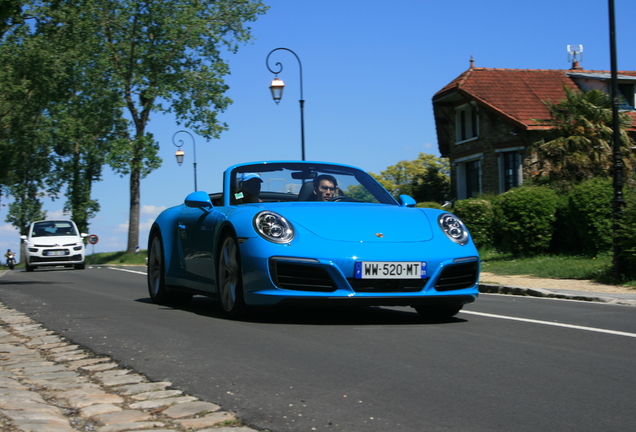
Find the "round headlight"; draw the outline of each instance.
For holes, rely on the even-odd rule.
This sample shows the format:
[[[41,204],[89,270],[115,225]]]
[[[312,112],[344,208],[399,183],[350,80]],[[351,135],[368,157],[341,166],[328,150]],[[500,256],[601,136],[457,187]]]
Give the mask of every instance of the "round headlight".
[[[461,245],[465,245],[468,241],[468,232],[464,224],[460,219],[453,215],[448,213],[444,213],[439,216],[438,219],[439,226],[449,239]]]
[[[270,211],[262,211],[255,216],[253,222],[255,230],[266,240],[276,243],[287,243],[292,241],[295,234],[292,226],[285,218],[278,214]]]

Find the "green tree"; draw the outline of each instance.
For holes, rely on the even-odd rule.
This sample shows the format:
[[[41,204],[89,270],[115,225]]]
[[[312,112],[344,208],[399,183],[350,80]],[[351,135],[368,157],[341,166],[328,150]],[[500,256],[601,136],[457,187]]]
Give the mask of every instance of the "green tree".
[[[55,153],[54,158],[55,168],[49,179],[49,193],[57,194],[65,186],[67,199],[63,210],[71,215],[81,232],[88,232],[89,221],[99,210],[99,202],[91,197],[92,186],[95,181],[101,180],[102,168],[105,162],[105,155],[109,152],[113,142],[126,133],[128,123],[124,120],[120,101],[115,92],[111,92],[105,77],[93,76],[90,68],[81,68],[82,64],[90,63],[89,59],[82,59],[82,55],[78,53],[78,68],[72,68],[68,76],[68,84],[64,89],[66,103],[56,103],[49,110],[53,124],[52,143]]]
[[[110,86],[110,79],[99,69],[99,48],[93,35],[94,24],[82,20],[81,5],[68,2],[28,2],[29,15],[17,20],[2,40],[0,52],[4,67],[0,69],[0,82],[4,85],[0,100],[0,150],[3,156],[5,172],[0,172],[0,183],[8,186],[8,191],[16,198],[9,214],[29,214],[31,205],[21,192],[25,182],[35,187],[37,199],[43,197],[45,188],[50,197],[56,198],[62,187],[66,186],[67,201],[63,210],[70,214],[82,231],[87,232],[88,221],[100,207],[90,195],[92,183],[100,178],[105,153],[114,130],[125,130],[122,120],[121,102]],[[25,166],[44,166],[45,170],[31,169],[26,180],[19,175]],[[26,159],[20,154],[25,147],[35,149],[29,153]],[[28,130],[30,125],[37,125],[37,133]],[[36,156],[46,161],[35,161]],[[28,142],[24,143],[26,137],[30,137]]]
[[[21,234],[26,233],[28,225],[33,219],[40,219],[44,217],[41,200],[46,189],[45,180],[51,171],[50,120],[46,113],[46,107],[54,84],[56,56],[46,56],[37,39],[30,37],[30,26],[24,22],[15,24],[4,32],[0,45],[0,82],[2,90],[0,94],[0,157],[2,161],[0,172],[0,183],[6,193],[15,199],[10,206],[5,220],[18,228]]]
[[[21,10],[23,1],[18,0],[0,0],[0,38],[13,26],[22,22],[22,15]]]
[[[551,183],[562,184],[577,183],[585,179],[596,177],[609,177],[613,159],[612,105],[610,97],[601,91],[593,90],[585,93],[565,88],[566,98],[558,103],[545,102],[551,117],[541,121],[550,124],[553,128],[548,134],[548,138],[535,143],[533,147],[537,150],[539,168],[537,177],[547,177]],[[630,119],[624,112],[620,115],[621,133],[621,149],[626,170],[630,172],[636,161],[632,148],[634,143],[625,130],[631,123]]]
[[[228,126],[217,121],[217,113],[226,109],[231,102],[224,94],[228,87],[222,78],[230,72],[228,66],[221,56],[222,50],[237,51],[239,44],[251,40],[250,28],[244,24],[256,20],[257,16],[265,13],[267,7],[257,0],[242,0],[226,1],[204,0],[195,2],[183,0],[152,1],[148,0],[90,0],[82,7],[83,19],[94,24],[95,37],[102,41],[104,63],[97,65],[100,71],[110,78],[132,121],[132,132],[113,142],[107,161],[117,173],[130,176],[130,207],[127,252],[134,252],[139,239],[140,180],[160,165],[157,141],[145,130],[152,113],[173,112],[179,123],[208,139],[216,138]]]
[[[251,30],[246,25],[268,9],[258,0],[205,0],[201,1],[169,0],[159,2],[147,0],[84,0],[78,3],[68,1],[28,0],[23,3],[15,2],[0,10],[1,39],[0,52],[0,155],[3,161],[0,171],[0,185],[16,184],[15,168],[25,163],[16,150],[21,138],[15,125],[30,121],[33,116],[47,118],[47,128],[40,132],[49,138],[30,143],[44,146],[36,153],[47,154],[55,164],[52,174],[35,180],[38,197],[42,195],[42,180],[46,179],[49,193],[56,196],[66,184],[69,200],[64,207],[81,226],[98,210],[98,203],[90,197],[91,184],[100,178],[102,162],[107,162],[118,174],[130,176],[130,215],[127,251],[133,252],[139,239],[140,180],[160,165],[157,141],[145,130],[153,112],[173,112],[178,122],[209,139],[218,137],[227,127],[215,117],[232,102],[224,94],[227,88],[222,78],[230,71],[222,56],[225,51],[235,52],[240,44],[251,40]],[[126,110],[129,123],[123,122],[122,109]]]
[[[449,163],[447,159],[438,158],[433,155],[421,152],[416,160],[408,161],[401,161],[396,164],[389,167],[378,175],[372,174],[391,194],[397,197],[402,194],[410,195],[419,202],[432,201],[441,203],[448,199],[450,188]]]
[[[22,162],[18,164],[8,177],[7,190],[14,200],[10,205],[5,221],[19,229],[20,235],[26,235],[30,222],[46,218],[46,214],[42,209],[43,205],[41,200],[44,195],[45,184],[44,180],[50,171],[51,165],[49,157],[49,147],[41,144],[47,137],[39,131],[37,120],[32,123],[25,123],[15,128],[22,134],[12,142],[19,148],[19,157]]]

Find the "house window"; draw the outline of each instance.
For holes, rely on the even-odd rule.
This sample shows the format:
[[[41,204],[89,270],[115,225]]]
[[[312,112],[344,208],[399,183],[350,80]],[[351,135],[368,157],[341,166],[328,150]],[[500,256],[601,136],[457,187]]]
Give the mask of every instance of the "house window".
[[[456,110],[456,142],[461,142],[477,138],[479,133],[479,128],[477,110],[472,104],[466,104]]]
[[[501,192],[505,192],[520,185],[520,178],[521,158],[518,151],[509,151],[500,153],[500,166]]]
[[[466,188],[467,198],[472,198],[476,197],[480,194],[481,190],[481,175],[480,160],[476,160],[474,161],[470,161],[465,163],[466,179]]]
[[[482,193],[481,176],[481,155],[478,155],[478,157],[472,156],[470,160],[459,160],[455,162],[456,166],[456,176],[457,198],[460,199],[464,199],[478,196]]]
[[[619,83],[618,86],[619,96],[618,94],[619,100],[619,105],[620,109],[629,110],[634,110],[634,84],[623,84]]]

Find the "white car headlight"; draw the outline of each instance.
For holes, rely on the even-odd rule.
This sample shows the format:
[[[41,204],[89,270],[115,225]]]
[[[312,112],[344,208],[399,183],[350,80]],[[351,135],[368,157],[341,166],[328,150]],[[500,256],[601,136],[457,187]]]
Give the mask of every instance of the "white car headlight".
[[[258,234],[267,240],[276,243],[287,243],[292,241],[295,235],[293,227],[285,218],[278,214],[270,211],[262,211],[255,215],[253,222],[254,227]]]
[[[467,229],[463,222],[460,219],[453,215],[448,213],[442,213],[438,218],[438,223],[440,227],[449,239],[461,245],[465,245],[468,241],[469,238]]]

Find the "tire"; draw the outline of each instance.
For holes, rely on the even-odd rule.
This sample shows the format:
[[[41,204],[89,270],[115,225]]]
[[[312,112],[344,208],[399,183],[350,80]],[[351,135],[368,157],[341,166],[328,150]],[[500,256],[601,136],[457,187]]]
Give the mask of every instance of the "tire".
[[[169,291],[165,281],[165,263],[162,242],[159,235],[155,234],[152,238],[148,254],[147,277],[148,289],[150,297],[155,304],[165,305],[184,304],[191,300],[193,294],[176,291]]]
[[[463,307],[463,305],[423,305],[419,306],[413,306],[414,308],[422,318],[428,321],[444,321],[449,319],[456,315]]]
[[[219,249],[217,271],[217,278],[218,294],[224,314],[229,317],[235,319],[243,316],[246,311],[242,288],[242,274],[239,256],[238,244],[233,236],[225,236],[222,241]]]
[[[168,300],[167,290],[165,282],[165,266],[162,242],[159,236],[155,234],[152,238],[148,254],[147,279],[149,294],[153,302],[157,304],[166,304]]]
[[[78,270],[82,270],[85,269],[85,263],[79,263],[81,264],[76,264],[74,265],[74,269]]]
[[[25,264],[25,268],[27,272],[32,272],[34,269],[34,267],[28,264]]]

